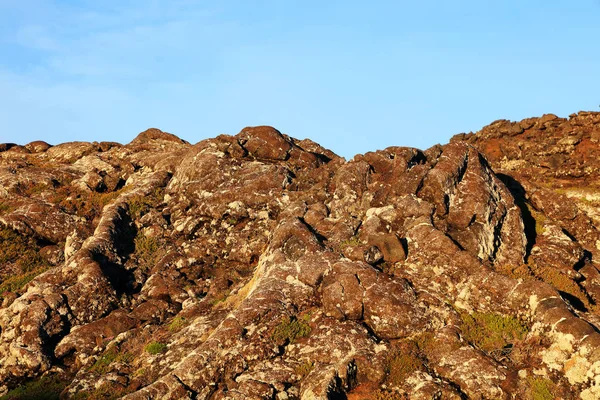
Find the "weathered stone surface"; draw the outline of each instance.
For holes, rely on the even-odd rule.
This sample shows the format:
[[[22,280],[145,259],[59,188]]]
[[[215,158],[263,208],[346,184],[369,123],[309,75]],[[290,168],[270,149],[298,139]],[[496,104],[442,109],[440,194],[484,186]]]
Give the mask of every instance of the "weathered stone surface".
[[[36,141],[21,149],[7,144],[0,148],[0,283],[3,289],[0,311],[0,394],[44,375],[65,380],[64,399],[83,394],[96,398],[107,394],[128,399],[214,399],[439,398],[523,398],[545,389],[562,398],[594,399],[600,392],[599,317],[596,304],[600,296],[598,213],[593,183],[598,141],[596,114],[582,113],[567,121],[552,115],[517,122],[497,121],[476,134],[455,136],[450,144],[425,150],[394,147],[345,160],[307,139],[298,141],[270,127],[248,127],[235,136],[223,135],[193,145],[155,128],[141,133],[130,143],[69,143],[52,146]]]

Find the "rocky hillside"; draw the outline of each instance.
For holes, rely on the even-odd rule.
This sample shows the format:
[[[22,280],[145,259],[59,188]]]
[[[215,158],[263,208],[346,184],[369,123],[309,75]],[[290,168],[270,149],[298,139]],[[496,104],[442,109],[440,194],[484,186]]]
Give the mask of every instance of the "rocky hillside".
[[[600,275],[596,263],[600,258],[600,113],[581,113],[566,120],[549,115],[517,122],[498,121],[474,134],[455,136],[449,144],[424,150],[394,147],[345,160],[309,140],[296,140],[268,127],[247,128],[235,136],[222,135],[193,145],[154,128],[140,134],[130,144],[87,143],[0,145],[0,398],[129,399],[513,399],[600,399]]]

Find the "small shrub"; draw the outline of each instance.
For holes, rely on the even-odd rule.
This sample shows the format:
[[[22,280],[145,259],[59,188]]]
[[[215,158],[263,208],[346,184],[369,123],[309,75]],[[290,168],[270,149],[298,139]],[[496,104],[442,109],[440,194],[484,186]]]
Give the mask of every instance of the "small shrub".
[[[138,232],[138,235],[134,238],[135,250],[135,255],[138,261],[138,266],[143,270],[147,270],[153,267],[158,260],[159,254],[160,245],[158,240],[153,237],[145,236],[142,232]]]
[[[36,380],[28,382],[10,391],[5,395],[0,397],[0,400],[58,400],[61,393],[69,383],[55,376],[45,376]]]
[[[176,316],[171,322],[168,327],[170,332],[176,332],[180,330],[188,324],[188,320],[184,317]]]
[[[226,222],[230,225],[236,225],[238,221],[237,220],[237,219],[233,217],[230,217],[226,219]]]
[[[361,241],[360,240],[357,236],[354,236],[350,238],[341,242],[340,245],[342,247],[348,247],[348,246],[352,247],[361,245]]]
[[[284,317],[281,321],[275,328],[271,338],[277,342],[286,342],[292,343],[296,341],[296,339],[309,336],[311,328],[307,321],[311,320],[309,315],[306,315],[300,319],[296,319],[295,317]]]
[[[554,400],[555,396],[553,395],[554,387],[555,386],[553,382],[546,378],[529,376],[527,380],[530,387],[530,392],[531,400]]]
[[[130,216],[131,214],[131,218],[135,220],[138,219],[149,211],[152,206],[152,201],[144,196],[135,196],[128,201]]]
[[[133,220],[138,219],[147,213],[150,209],[154,208],[162,201],[164,194],[164,188],[156,188],[150,194],[146,196],[140,195],[134,196],[128,200],[129,209],[130,215]]]
[[[150,354],[155,355],[163,353],[167,351],[167,344],[155,341],[154,341],[152,342],[151,342],[145,346],[145,351],[149,353]]]
[[[418,351],[422,354],[426,354],[434,348],[435,342],[435,338],[433,332],[422,332],[413,338],[412,340],[416,347]]]
[[[503,349],[514,341],[523,339],[529,329],[516,318],[512,316],[493,313],[482,313],[476,312],[472,314],[461,313],[462,323],[461,327],[464,338],[469,342],[475,345],[482,350],[491,353]]]
[[[314,362],[308,361],[306,361],[301,364],[300,364],[295,368],[295,372],[296,374],[302,376],[300,377],[304,377],[309,374],[312,370],[314,366]]]
[[[391,384],[395,386],[401,385],[413,372],[422,368],[423,362],[416,356],[414,348],[411,348],[410,344],[407,343],[400,348],[395,349],[391,351],[387,358],[384,370],[387,375],[387,381]]]

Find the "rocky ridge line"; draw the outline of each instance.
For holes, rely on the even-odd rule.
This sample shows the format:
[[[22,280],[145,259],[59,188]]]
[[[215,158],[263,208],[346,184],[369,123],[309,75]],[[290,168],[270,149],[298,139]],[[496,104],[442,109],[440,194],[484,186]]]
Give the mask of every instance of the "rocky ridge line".
[[[44,260],[4,257],[0,279],[8,282],[14,275],[31,273],[28,264],[47,269],[24,286],[5,291],[0,315],[0,378],[5,390],[47,378],[61,381],[62,398],[263,399],[370,398],[526,398],[532,394],[591,399],[600,395],[600,360],[597,310],[596,219],[590,210],[548,195],[556,181],[542,185],[542,174],[526,168],[501,169],[525,154],[535,157],[539,129],[559,137],[577,131],[580,141],[546,155],[578,153],[579,142],[588,146],[581,163],[564,161],[552,179],[592,179],[595,170],[586,169],[598,142],[591,139],[599,131],[595,114],[582,114],[568,123],[543,117],[521,131],[521,123],[498,122],[476,134],[455,137],[450,144],[424,150],[396,147],[357,156],[348,162],[309,140],[298,141],[269,127],[246,128],[236,136],[223,135],[193,145],[158,130],[145,131],[127,146],[114,143],[69,143],[51,147],[38,141],[26,146],[4,145],[0,154],[0,219],[5,231],[5,246],[33,240]],[[514,131],[534,150],[513,154],[508,146],[515,144]],[[543,169],[543,161],[523,157],[524,161]]]

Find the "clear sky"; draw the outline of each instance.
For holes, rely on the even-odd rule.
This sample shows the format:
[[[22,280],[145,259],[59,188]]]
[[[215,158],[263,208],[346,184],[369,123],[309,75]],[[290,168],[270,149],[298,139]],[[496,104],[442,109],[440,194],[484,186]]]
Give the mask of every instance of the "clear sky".
[[[357,153],[398,145],[423,148],[448,141],[453,134],[477,130],[498,118],[516,120],[551,112],[563,117],[580,110],[598,110],[600,102],[600,0],[561,1],[557,0],[382,1],[242,0],[237,1],[141,0],[0,0],[0,142],[26,143],[35,139],[55,143],[75,140],[128,142],[146,127],[161,128],[193,143],[223,133],[235,134],[245,126],[268,124],[296,138],[308,137],[348,158]]]

